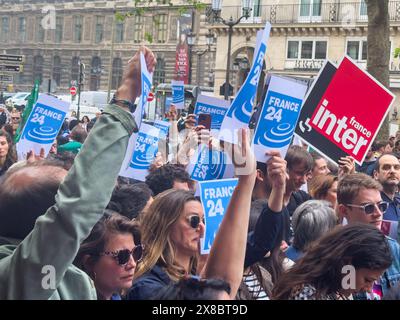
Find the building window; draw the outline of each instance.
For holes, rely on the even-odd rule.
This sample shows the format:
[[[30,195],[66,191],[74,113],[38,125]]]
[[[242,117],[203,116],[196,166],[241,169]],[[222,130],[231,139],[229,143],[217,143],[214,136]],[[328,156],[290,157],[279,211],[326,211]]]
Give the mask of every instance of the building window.
[[[134,30],[134,42],[137,43],[141,42],[142,41],[143,29],[143,16],[139,15],[136,15],[135,17]]]
[[[320,20],[321,16],[321,0],[300,0],[300,10],[299,8],[300,21],[316,21]]]
[[[6,42],[8,41],[9,27],[9,17],[2,17],[1,28],[1,40],[2,42]]]
[[[61,71],[62,73],[61,58],[58,56],[54,56],[53,61],[53,67],[52,78],[55,82],[57,86],[60,86],[61,84]]]
[[[33,66],[33,81],[39,80],[40,85],[41,84],[43,79],[43,66],[44,60],[42,56],[40,55],[38,55],[34,57]]]
[[[348,56],[357,61],[366,61],[367,59],[367,41],[363,40],[359,40],[353,41],[347,41],[347,49],[346,51]]]
[[[115,41],[117,43],[122,43],[124,40],[124,23],[120,22],[118,22],[117,24],[116,22],[116,26]]]
[[[90,84],[90,91],[97,91],[100,87],[100,83],[102,70],[101,61],[100,57],[93,57],[92,60],[91,65]]]
[[[45,35],[45,31],[43,27],[42,26],[42,17],[37,17],[36,20],[36,42],[44,42]]]
[[[74,57],[71,62],[71,80],[79,81],[79,62],[80,61],[79,57]]]
[[[117,89],[122,79],[123,72],[122,61],[120,58],[116,58],[113,60],[112,71],[112,85],[111,83],[112,89]]]
[[[55,38],[55,42],[57,43],[61,43],[63,38],[63,17],[56,17],[56,23]]]
[[[102,42],[103,38],[104,28],[104,17],[100,16],[96,16],[95,36],[95,43],[99,43]]]
[[[74,16],[74,40],[76,43],[80,43],[82,40],[83,21],[83,17],[81,16]]]
[[[365,0],[360,0],[360,16],[363,17],[367,17],[367,6]]]
[[[153,82],[154,86],[156,86],[161,83],[164,83],[165,81],[165,63],[164,59],[160,58],[158,59],[157,60],[156,66],[155,68],[153,78]]]
[[[327,59],[327,41],[321,41],[299,40],[289,40],[288,43],[287,55],[287,59]]]
[[[18,22],[19,38],[20,42],[25,42],[26,40],[26,21],[25,17],[19,17]]]
[[[166,14],[160,14],[162,15],[158,15],[155,19],[155,23],[157,27],[157,42],[160,43],[165,43],[167,39],[167,18],[168,18]]]

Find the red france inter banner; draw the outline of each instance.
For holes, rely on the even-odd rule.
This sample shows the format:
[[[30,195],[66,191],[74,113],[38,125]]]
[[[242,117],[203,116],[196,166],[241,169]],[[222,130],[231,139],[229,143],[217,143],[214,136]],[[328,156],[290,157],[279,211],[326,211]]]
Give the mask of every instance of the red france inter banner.
[[[362,70],[354,63],[349,58],[345,57],[342,61],[334,75],[325,92],[317,105],[309,121],[309,125],[316,131],[347,154],[353,157],[357,163],[361,165],[390,107],[394,100],[395,96],[369,74]],[[335,161],[338,159],[331,159]]]

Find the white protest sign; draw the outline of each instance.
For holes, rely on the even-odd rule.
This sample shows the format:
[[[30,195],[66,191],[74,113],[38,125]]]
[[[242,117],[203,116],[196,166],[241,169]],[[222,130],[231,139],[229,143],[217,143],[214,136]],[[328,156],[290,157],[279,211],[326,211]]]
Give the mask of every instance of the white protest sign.
[[[141,95],[136,109],[133,115],[137,125],[139,129],[140,128],[145,109],[148,101],[147,101],[149,94],[151,90],[152,82],[152,74],[149,73],[147,67],[145,59],[143,54],[141,51],[140,55],[141,71]]]
[[[39,154],[42,147],[45,152],[45,156],[47,156],[50,150],[52,145],[55,140],[62,125],[69,109],[69,103],[60,100],[49,95],[41,94],[33,107],[22,132],[20,141],[17,144],[18,159],[22,160],[26,159],[27,154],[31,149],[37,154]]]
[[[160,139],[166,139],[167,135],[168,136],[170,125],[171,127],[171,123],[167,121],[159,120],[155,120],[154,123],[154,127],[160,129]]]
[[[159,129],[144,123],[142,123],[139,132],[131,136],[126,154],[119,174],[121,176],[131,178],[145,182],[145,178],[148,174],[148,170],[154,159],[158,151],[158,144],[160,132]]]
[[[237,179],[226,179],[224,180],[204,181],[199,183],[201,202],[204,210],[205,218],[205,231],[204,238],[201,239],[201,254],[208,254],[210,250],[221,223],[229,204],[230,200],[239,180]]]
[[[292,139],[304,97],[308,87],[300,82],[296,82],[289,79],[272,75],[270,81],[253,140],[254,151],[257,161],[265,163],[268,158],[265,154],[267,150],[279,150],[282,157],[285,157],[287,150]]]
[[[241,128],[247,128],[250,121],[258,85],[264,61],[265,54],[267,49],[267,42],[269,38],[271,28],[271,24],[267,22],[263,31],[263,34],[260,40],[260,44],[257,44],[252,67],[245,81],[231,105],[222,123],[219,139],[231,143],[237,143],[237,131]]]
[[[223,151],[215,150],[210,150],[208,146],[204,144],[200,144],[198,148],[195,152],[190,159],[189,165],[187,166],[187,170],[192,180],[197,181],[216,180],[214,179],[230,178],[234,176],[234,168],[229,157]]]
[[[176,107],[176,109],[184,109],[184,82],[182,81],[173,81],[171,82],[172,92],[172,105],[173,103]]]
[[[200,114],[209,114],[211,117],[211,134],[217,138],[224,118],[229,108],[230,102],[222,99],[221,99],[204,95],[199,95],[196,104],[194,112],[197,116]]]

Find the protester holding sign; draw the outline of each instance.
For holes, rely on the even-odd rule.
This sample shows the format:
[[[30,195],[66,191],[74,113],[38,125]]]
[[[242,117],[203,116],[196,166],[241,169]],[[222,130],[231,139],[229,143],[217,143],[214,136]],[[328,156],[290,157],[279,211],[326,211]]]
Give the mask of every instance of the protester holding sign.
[[[204,233],[204,213],[201,205],[195,197],[190,192],[179,190],[170,190],[158,195],[141,221],[142,243],[146,246],[146,251],[137,273],[137,278],[129,294],[129,299],[148,299],[155,296],[159,290],[189,274],[199,273],[206,278],[217,278],[227,281],[232,289],[230,298],[235,296],[242,277],[245,254],[251,195],[255,177],[255,162],[246,131],[242,130],[240,145],[234,147],[236,163],[247,164],[243,168],[236,167],[236,172],[239,176],[239,181],[214,241],[211,251],[203,271],[196,270],[196,264],[200,239]]]
[[[95,224],[100,219],[114,189],[120,167],[127,148],[129,138],[136,128],[134,120],[128,109],[122,105],[109,105],[97,122],[67,176],[65,170],[48,166],[45,176],[39,167],[22,168],[4,177],[0,184],[0,234],[1,238],[0,255],[0,299],[94,299],[96,294],[89,278],[85,273],[71,264],[78,251],[80,243],[87,237]],[[140,54],[138,51],[128,64],[121,85],[117,91],[118,98],[126,100],[134,100],[141,91],[137,86],[140,81]],[[149,69],[153,71],[157,60],[148,48],[141,48]],[[40,187],[42,192],[32,193],[29,188]],[[36,207],[30,204],[38,198],[42,201]],[[24,184],[16,183],[22,179],[26,179]],[[46,213],[40,209],[49,208]]]
[[[11,137],[8,133],[0,129],[0,176],[4,174],[12,164],[16,162],[16,156],[13,145]]]

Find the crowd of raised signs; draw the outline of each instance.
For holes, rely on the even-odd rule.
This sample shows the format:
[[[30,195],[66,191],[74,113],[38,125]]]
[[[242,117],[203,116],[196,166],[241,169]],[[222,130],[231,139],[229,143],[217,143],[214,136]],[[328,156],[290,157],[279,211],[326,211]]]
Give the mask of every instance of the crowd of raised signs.
[[[66,119],[47,155],[43,152],[29,152],[24,160],[17,161],[13,137],[18,126],[19,111],[14,110],[10,113],[0,105],[0,299],[196,300],[201,299],[286,300],[400,299],[400,246],[398,242],[398,223],[400,216],[400,197],[398,191],[400,180],[400,136],[373,143],[362,165],[358,166],[351,157],[342,157],[336,165],[306,145],[290,145],[284,158],[277,150],[265,150],[267,162],[256,161],[250,143],[254,131],[242,129],[237,131],[237,144],[219,143],[204,126],[196,124],[196,116],[180,117],[173,106],[163,119],[169,122],[169,133],[158,141],[158,150],[143,181],[119,176],[131,136],[137,131],[137,125],[124,100],[134,101],[140,91],[140,56],[137,52],[126,68],[122,83],[116,94],[117,99],[95,118]],[[193,154],[203,143],[211,149],[225,150],[232,161],[235,179],[233,184],[210,187],[200,192],[188,169]],[[142,51],[149,72],[153,71],[156,61],[152,52],[144,47]],[[207,230],[213,230],[206,255],[200,253]],[[211,228],[212,218],[219,216],[217,228]]]

